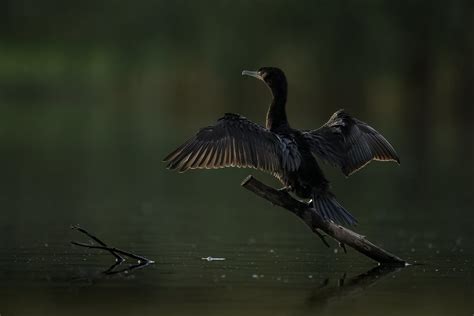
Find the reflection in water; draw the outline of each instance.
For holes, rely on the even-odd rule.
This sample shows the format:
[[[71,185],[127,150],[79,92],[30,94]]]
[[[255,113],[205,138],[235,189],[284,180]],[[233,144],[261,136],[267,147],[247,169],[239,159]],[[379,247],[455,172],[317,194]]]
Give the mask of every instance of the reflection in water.
[[[346,272],[338,281],[338,287],[328,287],[329,283],[330,283],[329,278],[325,279],[319,287],[313,291],[306,301],[307,306],[312,310],[316,309],[320,310],[325,308],[332,302],[339,301],[359,295],[368,288],[372,286],[385,277],[391,274],[399,271],[404,268],[391,266],[381,266],[381,265],[368,270],[368,271],[346,280]]]
[[[153,279],[156,287],[150,293],[154,294],[159,305],[178,304],[179,298],[191,294],[198,300],[206,301],[211,305],[236,300],[257,305],[276,304],[279,300],[283,301],[290,296],[282,287],[282,283],[274,279],[265,285],[259,284],[264,280],[257,278],[242,287],[237,286],[243,280],[222,279],[219,286],[212,290],[212,284],[202,285],[194,289],[190,287],[179,287],[166,285],[166,280],[160,285],[159,279],[155,279],[157,274],[170,274],[161,270],[165,267],[158,265],[158,271],[154,269],[148,270],[137,276],[141,279],[145,277]],[[343,274],[341,278],[337,279],[337,286],[331,286],[330,278],[321,279],[320,285],[312,289],[299,289],[292,305],[296,314],[307,314],[317,312],[323,312],[333,304],[344,302],[348,299],[353,299],[364,294],[366,290],[388,276],[403,269],[402,267],[378,266],[365,272],[348,279],[346,277],[347,273]],[[74,280],[74,286],[85,287],[111,284],[112,281],[135,279],[132,272],[149,266],[149,264],[140,264],[132,265],[122,269],[117,269],[122,263],[116,263],[107,270],[79,278]],[[199,268],[203,271],[209,268],[201,264]],[[302,300],[298,299],[298,295],[308,298]],[[191,307],[184,303],[183,310]]]
[[[136,270],[142,269],[147,267],[153,264],[153,262],[147,261],[145,262],[139,262],[135,264],[129,265],[120,269],[118,268],[124,263],[122,262],[116,262],[106,270],[102,272],[105,274],[110,275],[123,273],[128,274]]]
[[[94,285],[98,281],[113,275],[116,276],[121,276],[125,278],[132,277],[134,271],[146,268],[154,264],[150,262],[137,262],[139,263],[125,265],[123,261],[117,261],[108,268],[104,270],[72,279],[72,285],[78,286],[79,285],[85,286]]]

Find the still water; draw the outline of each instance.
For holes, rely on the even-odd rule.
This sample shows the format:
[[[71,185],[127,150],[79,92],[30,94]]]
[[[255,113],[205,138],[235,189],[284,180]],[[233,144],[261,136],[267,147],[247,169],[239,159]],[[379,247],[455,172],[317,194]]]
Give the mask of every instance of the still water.
[[[181,175],[165,170],[159,160],[167,150],[167,144],[150,153],[142,148],[134,148],[134,156],[125,154],[114,162],[108,151],[101,157],[79,162],[78,156],[86,156],[87,152],[58,153],[53,149],[27,149],[22,159],[7,159],[9,167],[3,180],[0,257],[0,315],[108,314],[121,315],[139,314],[150,315],[241,315],[245,313],[256,315],[381,315],[470,315],[474,312],[473,259],[474,249],[470,222],[446,219],[442,210],[421,210],[408,206],[416,202],[403,200],[400,193],[389,193],[391,186],[382,183],[387,174],[404,173],[399,167],[372,164],[367,171],[375,183],[370,192],[390,204],[355,194],[364,178],[356,176],[348,180],[336,176],[339,197],[362,219],[356,230],[415,265],[400,269],[379,269],[375,263],[351,250],[345,255],[334,242],[329,250],[293,215],[262,200],[238,186],[248,170],[222,170],[215,172],[193,172]],[[71,240],[87,242],[87,237],[69,228],[71,224],[80,224],[110,245],[137,253],[157,262],[142,269],[109,275],[103,273],[115,262],[111,254],[70,245]],[[273,183],[271,178],[252,172],[268,183]],[[461,206],[461,210],[453,208],[452,215],[468,211]],[[202,258],[223,258],[212,262]],[[119,269],[128,267],[126,262]]]

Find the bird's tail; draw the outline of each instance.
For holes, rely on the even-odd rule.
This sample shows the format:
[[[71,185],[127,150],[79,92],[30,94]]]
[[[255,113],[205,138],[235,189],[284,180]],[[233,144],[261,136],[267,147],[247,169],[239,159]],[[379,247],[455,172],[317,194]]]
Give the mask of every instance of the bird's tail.
[[[314,192],[313,195],[313,205],[317,212],[321,215],[324,220],[330,220],[336,223],[343,225],[348,225],[352,226],[357,224],[357,219],[351,214],[342,206],[338,202],[335,197],[331,192],[319,193],[321,192]]]

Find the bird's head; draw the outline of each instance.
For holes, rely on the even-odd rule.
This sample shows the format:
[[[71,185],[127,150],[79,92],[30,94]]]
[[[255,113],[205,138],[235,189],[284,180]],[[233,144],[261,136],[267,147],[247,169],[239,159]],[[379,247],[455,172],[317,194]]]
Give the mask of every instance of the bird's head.
[[[287,82],[286,77],[284,73],[281,69],[274,67],[263,67],[255,71],[250,71],[246,70],[242,71],[242,75],[246,75],[251,76],[263,81],[269,87],[273,94],[275,96],[284,94],[286,97],[287,87]]]

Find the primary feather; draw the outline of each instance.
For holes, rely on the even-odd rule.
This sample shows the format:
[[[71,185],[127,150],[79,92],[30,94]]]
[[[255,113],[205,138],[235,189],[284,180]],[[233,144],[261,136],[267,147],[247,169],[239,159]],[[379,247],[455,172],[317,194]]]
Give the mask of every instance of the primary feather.
[[[283,168],[294,172],[299,166],[299,156],[294,154],[295,150],[289,140],[282,138],[263,127],[237,114],[227,113],[214,125],[203,128],[193,137],[163,159],[168,162],[168,169],[177,169],[181,172],[191,169],[212,169],[228,167],[245,167],[257,169],[277,176]]]

